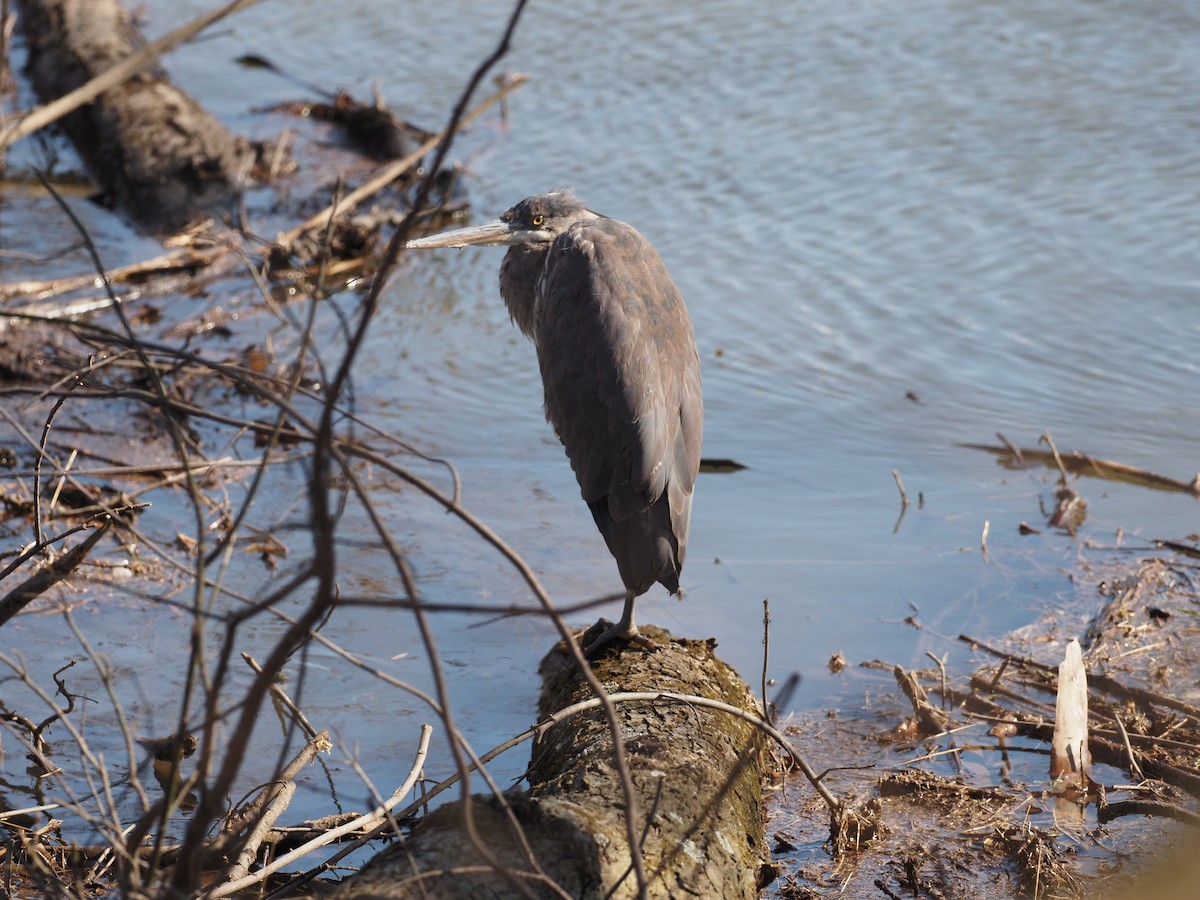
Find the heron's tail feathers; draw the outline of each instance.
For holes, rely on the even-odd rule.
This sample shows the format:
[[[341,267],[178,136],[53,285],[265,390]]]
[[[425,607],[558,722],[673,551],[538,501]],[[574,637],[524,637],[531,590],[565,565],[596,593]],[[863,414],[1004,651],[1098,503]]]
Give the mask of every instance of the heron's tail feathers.
[[[608,496],[589,504],[595,521],[617,563],[624,584],[635,596],[644,593],[657,581],[673,593],[679,590],[679,578],[685,554],[691,501],[690,493],[672,502],[669,488],[654,504],[642,509],[634,509],[619,519],[613,516]]]

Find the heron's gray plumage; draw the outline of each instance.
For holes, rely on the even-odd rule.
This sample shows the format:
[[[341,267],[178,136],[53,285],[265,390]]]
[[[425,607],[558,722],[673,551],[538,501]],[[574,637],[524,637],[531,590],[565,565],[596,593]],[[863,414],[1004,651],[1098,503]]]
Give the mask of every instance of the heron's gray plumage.
[[[615,559],[627,589],[641,595],[657,580],[675,592],[686,551],[692,492],[699,463],[702,414],[698,355],[684,303],[656,252],[640,234],[626,224],[603,218],[578,222],[561,234],[549,249],[537,287],[534,336],[545,390],[545,410],[566,450],[586,502]]]
[[[691,323],[683,299],[658,254],[644,237],[627,224],[592,213],[569,192],[555,192],[526,199],[505,213],[498,222],[414,242],[410,246],[453,246],[463,243],[511,243],[501,267],[500,292],[515,323],[535,344],[544,387],[545,412],[563,444],[585,500],[616,562],[628,594],[624,619],[632,635],[632,600],[658,582],[675,592],[686,552],[692,495],[699,464],[703,422],[700,365]]]

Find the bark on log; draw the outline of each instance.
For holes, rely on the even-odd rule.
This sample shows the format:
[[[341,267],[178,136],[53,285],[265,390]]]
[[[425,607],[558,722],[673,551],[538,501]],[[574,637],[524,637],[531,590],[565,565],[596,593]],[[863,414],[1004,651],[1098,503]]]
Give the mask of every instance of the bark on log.
[[[617,709],[641,819],[636,823],[649,882],[648,897],[755,898],[766,853],[763,831],[762,775],[766,748],[757,728],[726,713],[669,699],[620,703]],[[530,792],[506,794],[540,871],[573,898],[637,897],[637,884],[630,867],[622,792],[612,760],[612,741],[603,711],[596,709],[559,721],[534,748],[528,774]],[[403,842],[384,850],[338,889],[337,900],[397,900],[410,897],[498,899],[517,895],[511,882],[490,868],[464,833],[462,804],[454,802],[435,811]],[[610,692],[672,692],[699,695],[750,710],[757,708],[748,687],[713,652],[714,642],[675,639],[659,629],[645,628],[661,650],[612,652],[595,663],[596,674]],[[494,857],[536,897],[562,896],[538,880],[500,805],[494,798],[474,797],[472,806],[478,836]],[[543,718],[592,695],[562,647],[555,647],[542,662],[543,689],[539,708]]]
[[[61,123],[94,180],[103,201],[125,212],[140,226],[154,233],[178,230],[194,218],[231,208],[252,158],[246,147],[185,92],[172,85],[162,68],[154,65],[64,117]],[[26,70],[40,98],[45,103],[64,95],[133,53],[145,41],[118,0],[18,0],[29,57]]]

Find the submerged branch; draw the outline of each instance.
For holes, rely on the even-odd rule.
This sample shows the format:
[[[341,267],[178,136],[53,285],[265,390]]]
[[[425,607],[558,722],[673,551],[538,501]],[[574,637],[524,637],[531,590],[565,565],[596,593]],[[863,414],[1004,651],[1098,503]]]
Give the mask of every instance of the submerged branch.
[[[1035,463],[1058,471],[1060,467],[1067,472],[1161,490],[1186,493],[1200,498],[1200,472],[1188,483],[1144,469],[1122,463],[1094,457],[1079,450],[1060,455],[1057,451],[1037,448],[1018,448],[1009,443],[1002,446],[975,443],[962,443],[962,447],[991,453],[997,456],[999,464],[1011,469],[1022,469]]]

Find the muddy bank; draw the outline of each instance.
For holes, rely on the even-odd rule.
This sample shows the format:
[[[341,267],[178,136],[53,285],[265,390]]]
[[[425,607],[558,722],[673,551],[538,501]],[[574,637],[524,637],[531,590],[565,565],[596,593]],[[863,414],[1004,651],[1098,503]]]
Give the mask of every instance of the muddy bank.
[[[894,670],[898,687],[872,711],[841,708],[834,718],[805,717],[792,723],[794,739],[823,765],[852,767],[834,778],[874,824],[858,841],[831,840],[822,808],[775,814],[768,829],[783,875],[772,894],[785,899],[841,892],[852,896],[1193,897],[1199,871],[1195,851],[1200,848],[1200,613],[1200,558],[1191,542],[1174,542],[1170,552],[1123,560],[1111,558],[1078,574],[1078,598],[1093,610],[1087,621],[1078,621],[1079,604],[987,646],[975,638],[960,638],[980,651],[986,662],[974,673]],[[1080,638],[1089,680],[1091,785],[1075,796],[1050,792],[1049,749],[1054,723],[1057,667],[1068,639]]]

